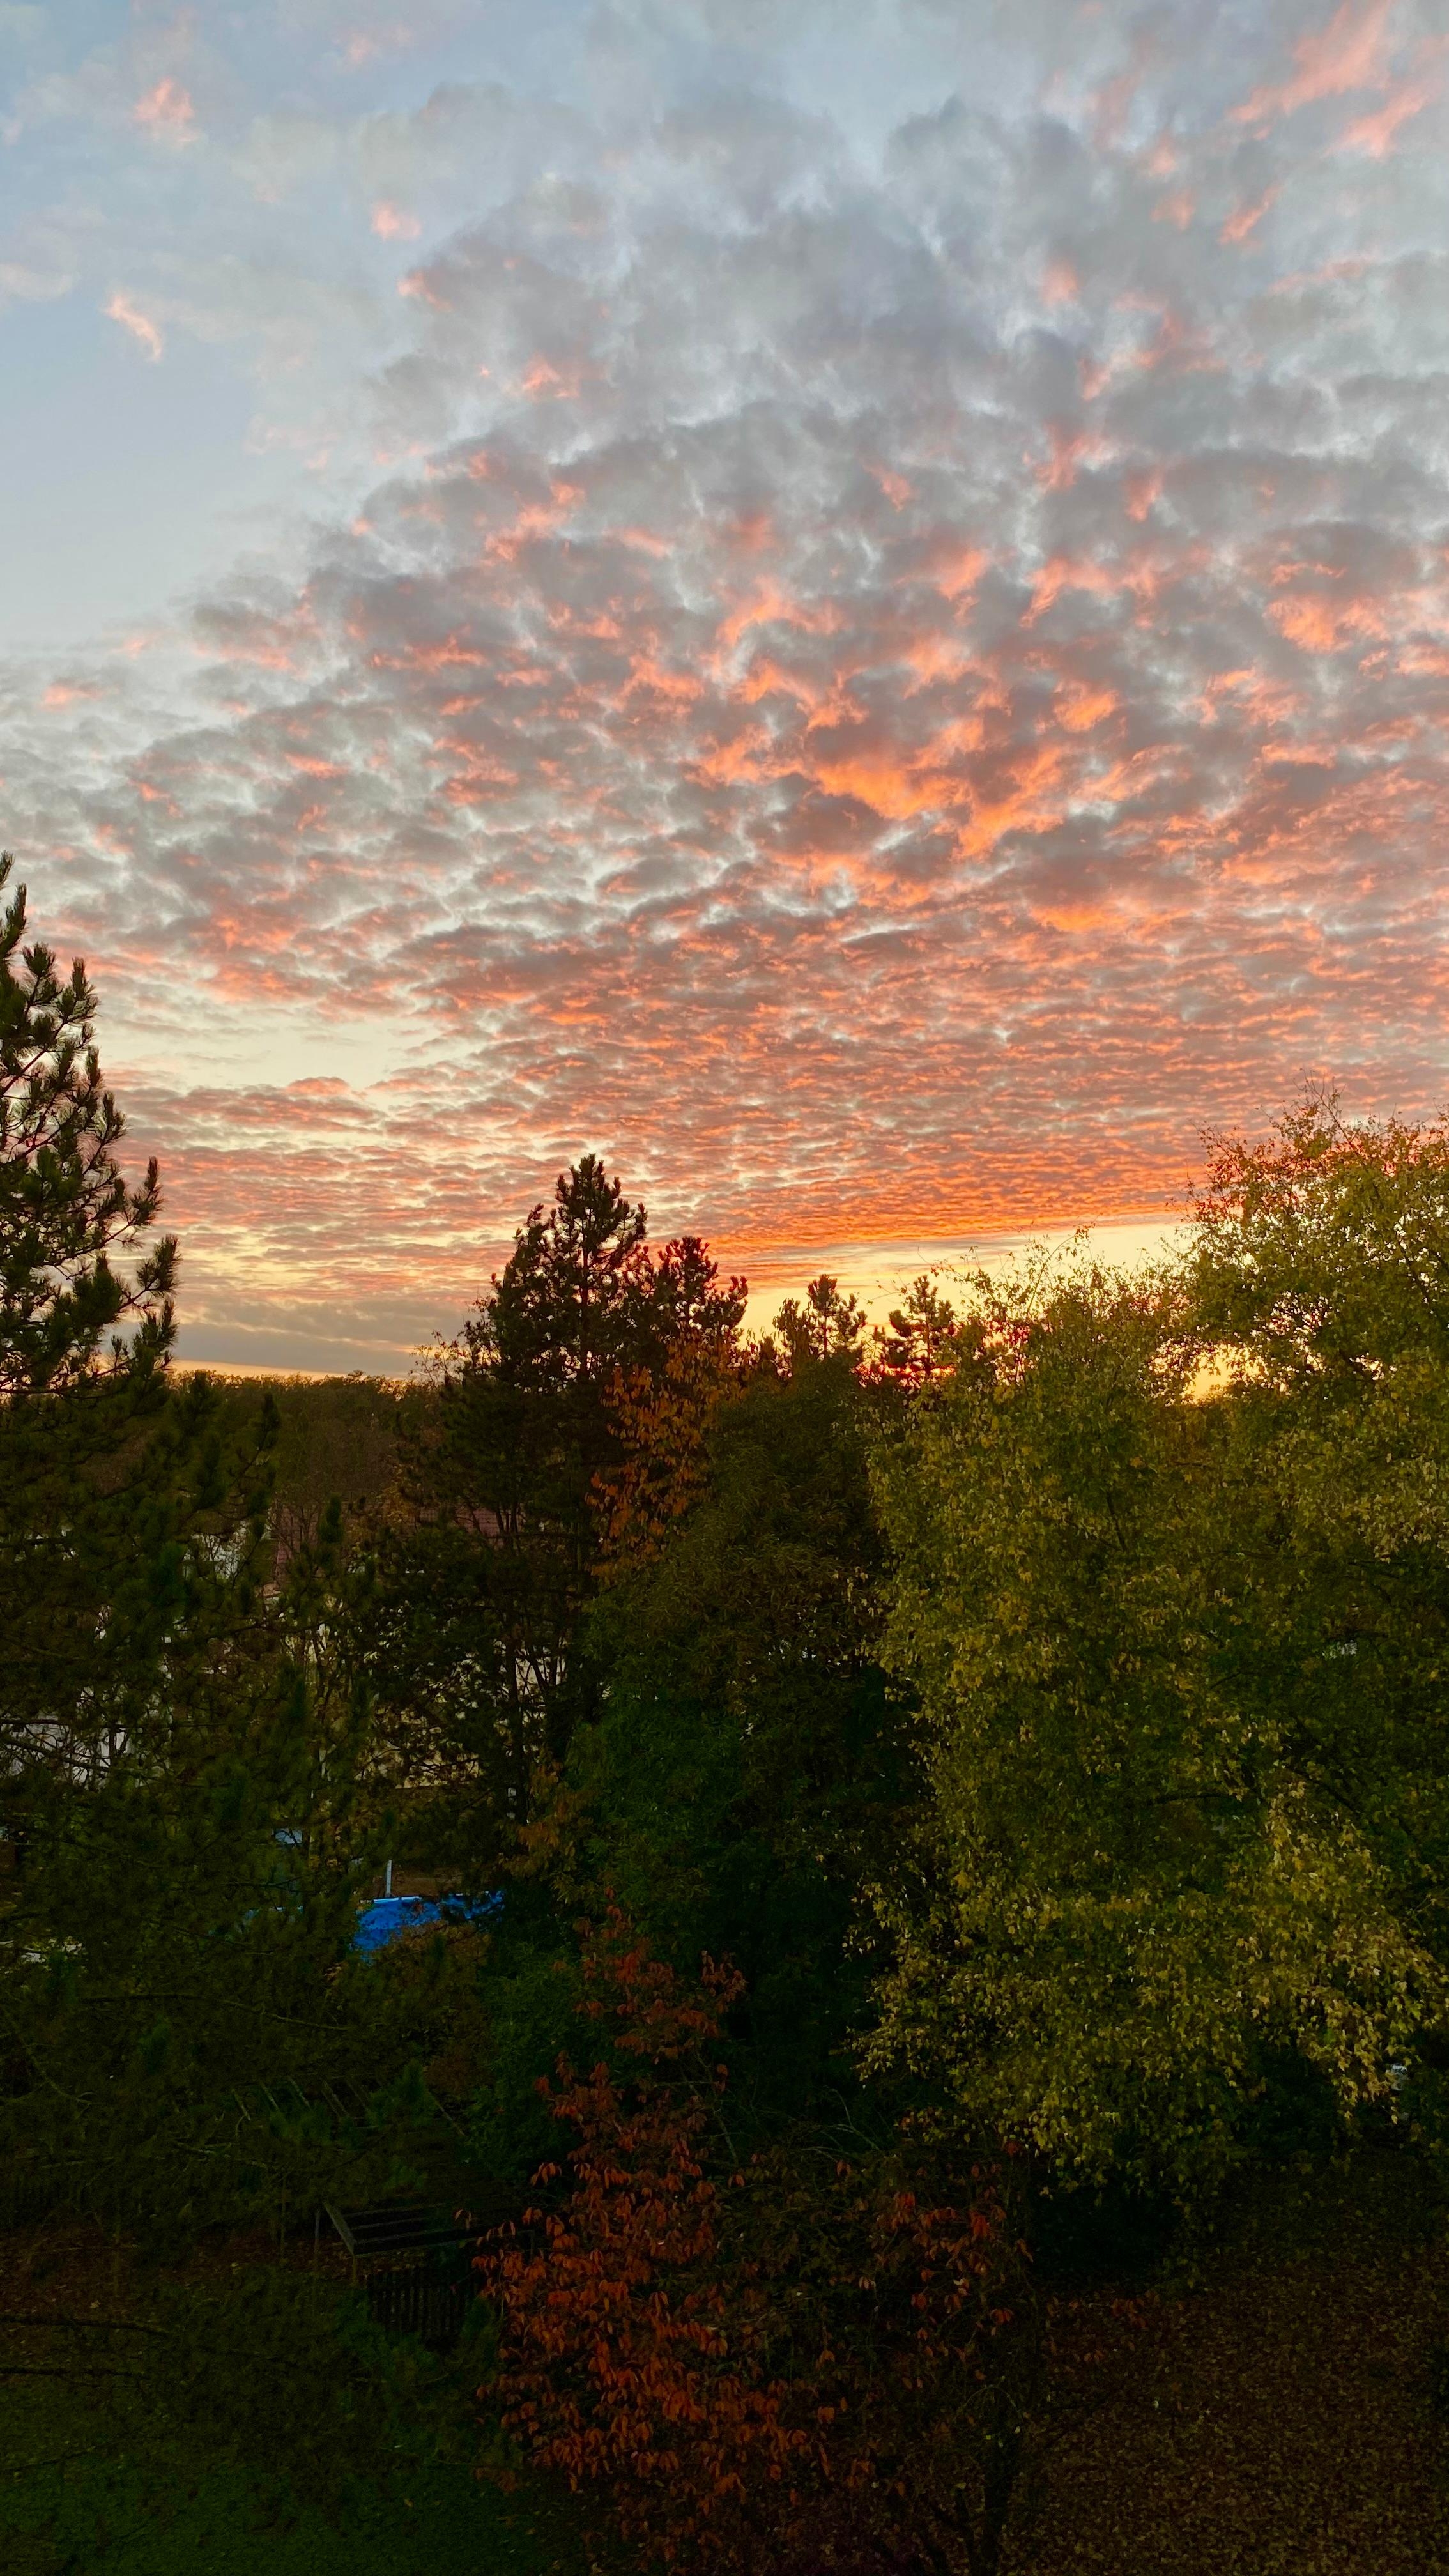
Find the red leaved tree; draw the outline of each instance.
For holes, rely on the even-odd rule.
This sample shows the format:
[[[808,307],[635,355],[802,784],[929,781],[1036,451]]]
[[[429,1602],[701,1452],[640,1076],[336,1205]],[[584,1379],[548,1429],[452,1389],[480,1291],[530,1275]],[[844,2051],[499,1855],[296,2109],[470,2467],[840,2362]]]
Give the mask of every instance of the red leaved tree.
[[[568,2160],[572,2188],[557,2207],[530,2210],[479,2259],[484,2289],[502,2311],[501,2369],[495,2391],[506,2429],[536,2463],[580,2485],[606,2485],[626,2534],[656,2548],[667,2563],[735,2520],[757,2485],[784,2474],[802,2441],[782,2417],[779,2391],[760,2382],[728,2334],[725,2287],[718,2273],[719,2203],[701,2152],[713,2096],[723,2079],[708,2053],[743,1982],[732,1970],[706,1962],[702,1989],[692,1994],[636,1941],[624,1916],[612,1909],[597,1941],[585,1949],[585,2015],[613,2021],[612,2047],[634,2066],[627,2084],[602,2060],[585,2076],[561,2059],[557,2086],[541,2085],[557,2118],[578,2133]],[[536,2178],[541,2186],[559,2182],[562,2169],[549,2165]]]
[[[499,2371],[487,2395],[512,2439],[536,2465],[607,2493],[622,2533],[663,2565],[740,2576],[993,2576],[1029,2410],[1037,2340],[996,2177],[977,2168],[965,2201],[933,2191],[924,2141],[849,2164],[795,2140],[731,2173],[720,2109],[724,2075],[710,2055],[741,1979],[711,1962],[693,1991],[649,1953],[615,1910],[586,1946],[584,2014],[611,2025],[612,2058],[580,2076],[566,2059],[545,2089],[556,2116],[576,2133],[566,2164],[542,2168],[539,2184],[567,2189],[498,2235],[479,2263],[484,2291],[500,2313]]]

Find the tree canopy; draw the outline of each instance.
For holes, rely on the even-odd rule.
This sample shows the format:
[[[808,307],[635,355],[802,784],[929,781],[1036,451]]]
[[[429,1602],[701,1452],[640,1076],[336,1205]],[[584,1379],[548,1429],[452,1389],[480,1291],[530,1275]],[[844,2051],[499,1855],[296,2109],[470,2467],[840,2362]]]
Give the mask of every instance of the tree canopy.
[[[178,1267],[154,1164],[128,1182],[85,971],[26,941],[23,891],[0,933],[0,1808],[12,1863],[0,1885],[0,2153],[6,2178],[116,2225],[276,2224],[338,2192],[488,2193],[533,2215],[488,2257],[501,2441],[606,2490],[621,2526],[668,2563],[992,2576],[1036,2399],[1053,2207],[1211,2210],[1224,2185],[1379,2136],[1449,2150],[1449,1124],[1351,1121],[1319,1095],[1261,1139],[1218,1137],[1175,1256],[1125,1275],[1075,1253],[906,1289],[880,1326],[823,1270],[761,1333],[698,1235],[651,1243],[645,1209],[593,1152],[561,1172],[460,1328],[410,1385],[228,1386],[172,1366]],[[386,1860],[418,1886],[490,1896],[491,1914],[361,1956],[357,1912]],[[574,2063],[581,2014],[599,2056]]]

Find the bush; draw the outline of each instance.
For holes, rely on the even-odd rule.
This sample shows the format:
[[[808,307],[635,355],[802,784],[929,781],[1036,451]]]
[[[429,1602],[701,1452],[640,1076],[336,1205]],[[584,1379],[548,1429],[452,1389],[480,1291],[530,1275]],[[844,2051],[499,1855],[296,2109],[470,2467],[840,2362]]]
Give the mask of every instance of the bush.
[[[613,1911],[598,1939],[586,1938],[583,2014],[602,2027],[609,2053],[583,2075],[564,2057],[544,2096],[577,2143],[536,2178],[549,2197],[495,2237],[479,2268],[500,2322],[494,2395],[504,2433],[535,2464],[606,2492],[624,2536],[668,2565],[750,2576],[881,2576],[916,2568],[989,2576],[997,2561],[1035,2381],[1036,2324],[1000,2176],[975,2165],[966,2192],[947,2190],[943,2144],[919,2132],[854,2164],[794,2139],[731,2173],[721,2071],[709,2055],[741,1980],[709,1961],[694,1991],[634,1940],[627,1918]]]

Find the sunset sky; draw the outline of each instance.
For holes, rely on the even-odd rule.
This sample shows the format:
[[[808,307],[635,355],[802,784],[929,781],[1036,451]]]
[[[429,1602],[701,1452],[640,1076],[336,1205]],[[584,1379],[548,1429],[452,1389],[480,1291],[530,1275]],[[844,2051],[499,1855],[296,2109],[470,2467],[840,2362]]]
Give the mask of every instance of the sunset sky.
[[[868,1286],[951,1250],[1095,1218],[1128,1244],[1175,1206],[1210,1124],[1260,1125],[1320,1073],[1358,1110],[1427,1111],[1445,1097],[1446,720],[1449,716],[1449,25],[1442,0],[1001,0],[195,0],[195,5],[0,4],[4,471],[0,478],[0,838],[17,852],[38,931],[85,952],[102,992],[104,1056],[183,1242],[184,1351],[210,1360],[388,1370],[460,1315],[561,1163],[592,1146],[647,1200],[655,1233],[693,1227],[766,1287],[826,1263]]]

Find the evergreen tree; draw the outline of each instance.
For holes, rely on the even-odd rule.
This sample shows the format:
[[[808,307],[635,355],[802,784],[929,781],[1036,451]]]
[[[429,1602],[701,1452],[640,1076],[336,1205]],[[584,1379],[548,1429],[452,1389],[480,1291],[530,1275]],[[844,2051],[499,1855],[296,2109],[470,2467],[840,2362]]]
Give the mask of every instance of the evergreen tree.
[[[102,2213],[234,2207],[244,2170],[278,2179],[306,2157],[268,2131],[257,2088],[300,2065],[335,2074],[360,2023],[333,1994],[364,1850],[353,1813],[362,1708],[336,1665],[334,1629],[317,1604],[338,1585],[313,1548],[297,1557],[280,1598],[264,1589],[271,1408],[229,1431],[217,1388],[202,1376],[172,1381],[174,1241],[144,1248],[160,1206],[156,1166],[132,1188],[117,1161],[125,1122],[103,1083],[93,1036],[95,1000],[79,961],[63,983],[46,947],[24,946],[24,893],[6,912],[0,955],[0,1809],[11,1864],[0,1900],[0,2171]]]
[[[381,1546],[373,1670],[386,1709],[399,1783],[445,1793],[447,1836],[472,1838],[479,1866],[488,1867],[528,1813],[535,1765],[561,1762],[577,1725],[597,1709],[597,1681],[581,1642],[581,1619],[592,1592],[611,1475],[621,1456],[619,1405],[624,1388],[664,1369],[668,1353],[690,1337],[730,1336],[744,1311],[743,1282],[722,1283],[703,1243],[686,1236],[650,1252],[645,1212],[590,1154],[558,1178],[551,1206],[536,1205],[516,1235],[513,1253],[458,1336],[435,1354],[435,1401],[404,1444],[404,1483],[411,1519]]]
[[[164,1236],[127,1277],[113,1266],[112,1253],[131,1251],[154,1223],[161,1193],[154,1159],[139,1187],[127,1185],[115,1157],[126,1124],[103,1080],[93,1038],[95,999],[80,958],[62,982],[53,951],[39,942],[25,947],[26,889],[21,885],[0,918],[0,1396],[63,1388],[91,1374],[104,1336],[120,1325],[130,1325],[130,1343],[114,1342],[112,1356],[135,1367],[153,1363],[171,1347],[176,1240]],[[11,879],[13,859],[0,854],[0,893]]]
[[[834,1276],[822,1273],[807,1285],[803,1307],[794,1297],[784,1300],[773,1323],[792,1368],[842,1355],[856,1357],[865,1328],[865,1312],[853,1295],[843,1295]]]
[[[24,943],[26,899],[18,889],[0,926],[0,1585],[6,1604],[6,1653],[0,1661],[0,1776],[15,1790],[35,1765],[86,1778],[120,1754],[154,1696],[164,1657],[177,1663],[222,1559],[236,1573],[260,1538],[261,1486],[239,1487],[224,1461],[213,1398],[199,1383],[173,1401],[166,1364],[174,1338],[175,1241],[169,1235],[146,1247],[161,1201],[155,1162],[139,1186],[128,1185],[116,1157],[125,1122],[102,1078],[94,1037],[95,997],[80,959],[62,982],[49,947]]]
[[[873,1336],[880,1365],[909,1390],[931,1382],[952,1365],[957,1318],[953,1304],[938,1293],[925,1273],[914,1279],[902,1305],[889,1311],[887,1329],[876,1328]]]

